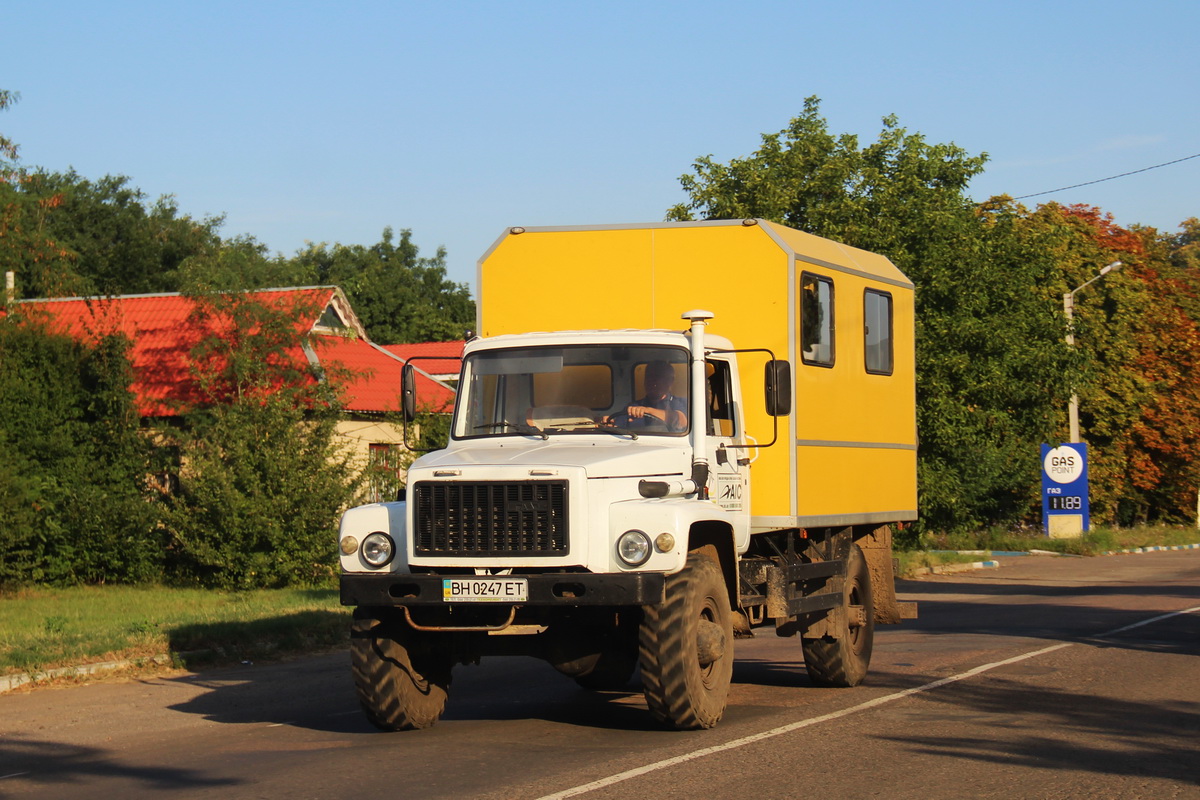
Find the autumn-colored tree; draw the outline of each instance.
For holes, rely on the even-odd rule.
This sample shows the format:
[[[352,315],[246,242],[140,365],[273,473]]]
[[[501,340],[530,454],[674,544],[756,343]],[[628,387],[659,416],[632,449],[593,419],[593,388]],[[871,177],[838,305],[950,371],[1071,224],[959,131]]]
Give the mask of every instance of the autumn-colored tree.
[[[1038,224],[1053,226],[1059,233],[1055,257],[1059,265],[1053,289],[1058,295],[1079,288],[1097,275],[1100,268],[1119,260],[1123,266],[1074,295],[1075,366],[1071,381],[1079,398],[1081,439],[1089,444],[1092,519],[1100,524],[1120,521],[1122,498],[1128,496],[1131,472],[1132,430],[1148,400],[1151,390],[1143,375],[1134,367],[1139,357],[1136,328],[1147,313],[1149,298],[1140,271],[1147,257],[1142,237],[1117,225],[1110,215],[1090,206],[1061,206],[1050,202],[1030,215]],[[1057,441],[1067,441],[1065,415]]]
[[[1152,229],[1139,231],[1145,241],[1146,263],[1135,273],[1145,287],[1148,301],[1133,325],[1138,354],[1130,367],[1148,388],[1128,437],[1128,484],[1120,497],[1119,519],[1123,522],[1182,522],[1192,520],[1200,478],[1200,266],[1194,259],[1195,220],[1190,220],[1181,236],[1162,236]]]
[[[63,195],[53,191],[39,196],[28,193],[29,176],[16,172],[10,172],[7,180],[0,182],[0,271],[13,272],[17,280],[18,296],[78,296],[84,293],[89,284],[74,271],[78,255],[57,242],[47,227],[47,218],[63,205]]]

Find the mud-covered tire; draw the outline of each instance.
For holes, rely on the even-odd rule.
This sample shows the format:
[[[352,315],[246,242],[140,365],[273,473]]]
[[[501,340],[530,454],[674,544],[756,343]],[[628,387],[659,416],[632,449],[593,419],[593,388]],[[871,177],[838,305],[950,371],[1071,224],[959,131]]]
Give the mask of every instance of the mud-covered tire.
[[[355,610],[351,636],[351,658],[353,675],[359,701],[370,723],[383,730],[393,731],[428,728],[442,716],[448,694],[453,663],[449,654],[441,649],[434,635],[414,631],[403,622],[391,619],[377,610],[359,608]]]
[[[813,684],[824,687],[853,687],[862,683],[868,671],[873,646],[874,608],[868,564],[857,544],[851,546],[848,554],[847,573],[843,588],[846,613],[841,616],[843,624],[836,637],[802,638],[802,646],[806,670]]]
[[[633,649],[611,649],[602,651],[595,665],[589,672],[575,677],[575,681],[580,687],[592,691],[615,691],[623,688],[629,683],[638,665],[638,652]]]
[[[716,725],[725,711],[732,674],[734,638],[730,602],[720,566],[708,556],[692,554],[681,572],[667,577],[666,602],[662,605],[644,607],[639,644],[639,654],[645,698],[652,714],[660,721],[676,729],[710,728]]]

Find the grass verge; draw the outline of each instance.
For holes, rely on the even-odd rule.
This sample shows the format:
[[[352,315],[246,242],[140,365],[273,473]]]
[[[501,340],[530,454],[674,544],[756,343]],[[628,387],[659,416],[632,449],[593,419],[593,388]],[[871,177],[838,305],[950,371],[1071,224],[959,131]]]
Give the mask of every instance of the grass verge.
[[[0,596],[0,674],[31,673],[62,667],[168,655],[177,667],[267,659],[283,655],[326,650],[346,642],[350,611],[339,605],[336,589],[302,589],[229,592],[153,587],[100,586],[57,589],[29,588]]]
[[[979,532],[948,534],[921,534],[921,549],[913,552],[970,550],[997,551],[1021,551],[1038,550],[1077,555],[1100,555],[1106,552],[1140,547],[1182,545],[1200,543],[1200,531],[1193,527],[1159,525],[1130,528],[1097,527],[1078,538],[1064,539],[1051,539],[1038,532],[1016,532],[998,529]],[[968,560],[980,560],[976,557]]]
[[[897,551],[900,577],[910,577],[919,569],[957,563],[967,563],[990,559],[993,553],[1009,551],[1026,552],[1037,550],[1069,555],[1094,556],[1113,551],[1129,550],[1141,547],[1174,546],[1200,543],[1200,531],[1193,527],[1171,526],[1145,526],[1133,528],[1096,527],[1078,539],[1050,539],[1040,533],[1011,531],[999,529],[977,532],[949,534],[922,534],[919,549]]]

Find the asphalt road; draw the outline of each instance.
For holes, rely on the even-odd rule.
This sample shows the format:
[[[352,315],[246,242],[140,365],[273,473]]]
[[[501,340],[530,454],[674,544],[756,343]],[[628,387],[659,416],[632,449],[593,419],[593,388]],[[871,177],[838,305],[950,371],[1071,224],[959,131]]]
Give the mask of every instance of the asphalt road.
[[[920,601],[920,620],[878,629],[872,671],[864,686],[849,691],[809,687],[796,640],[765,635],[739,644],[731,702],[722,724],[712,731],[676,733],[654,727],[635,682],[627,692],[592,694],[531,659],[498,659],[456,669],[447,715],[431,730],[387,735],[368,726],[356,706],[345,652],[293,662],[0,696],[0,798],[133,798],[166,794],[186,798],[589,798],[966,798],[1200,798],[1200,550],[1090,559],[1012,558],[999,569],[902,583],[902,597]]]

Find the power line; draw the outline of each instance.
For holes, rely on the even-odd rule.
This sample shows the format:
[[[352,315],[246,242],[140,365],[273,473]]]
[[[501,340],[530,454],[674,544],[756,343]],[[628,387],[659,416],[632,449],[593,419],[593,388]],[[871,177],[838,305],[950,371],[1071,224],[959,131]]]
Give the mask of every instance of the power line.
[[[1200,157],[1200,153],[1192,155],[1156,165],[1108,177],[1081,183],[1017,197],[1013,198],[1015,200],[1020,200],[1044,195],[1099,183],[1116,179],[1152,170]]]

